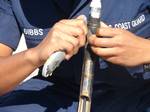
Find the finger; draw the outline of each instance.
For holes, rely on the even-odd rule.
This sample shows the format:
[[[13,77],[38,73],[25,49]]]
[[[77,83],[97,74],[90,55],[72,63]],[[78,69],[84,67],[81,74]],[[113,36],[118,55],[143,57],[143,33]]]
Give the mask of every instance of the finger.
[[[70,35],[76,36],[80,36],[84,35],[84,33],[83,29],[82,29],[79,27],[75,26],[62,23],[57,23],[54,28],[59,29],[61,31]]]
[[[82,19],[72,19],[70,20],[62,20],[59,22],[69,25],[74,26],[78,26],[79,27],[84,31],[84,35],[86,35],[88,30],[87,27],[87,26],[86,22]]]
[[[85,23],[87,23],[87,19],[85,15],[81,15],[76,18],[79,19],[84,20]]]
[[[86,41],[86,36],[83,35],[76,38],[80,39],[79,40],[79,46],[82,47],[85,45]]]
[[[63,23],[57,23],[54,28],[57,29],[61,30],[60,31],[65,33],[69,35],[72,35],[79,39],[79,45],[80,47],[84,46],[86,39],[86,35],[84,35],[84,31],[80,28],[75,26],[67,25]]]
[[[92,35],[92,36],[88,38],[88,42],[93,46],[98,47],[106,47],[104,48],[112,47],[116,46],[116,41],[115,43],[114,38],[107,38],[101,37],[97,37],[94,35]]]
[[[75,54],[77,53],[80,47],[80,43],[79,39],[73,36],[67,35],[69,34],[64,34],[64,37],[66,37],[62,39],[68,43],[72,44],[73,46],[73,48],[71,52],[71,56],[70,54],[69,52],[69,57],[67,55],[68,58]]]
[[[77,54],[78,50],[79,52],[79,48],[78,47],[74,48],[74,46],[70,43],[66,41],[64,41],[62,47],[61,51],[62,49],[64,51],[65,49],[66,55],[65,57],[68,61],[73,55]]]
[[[103,48],[95,47],[91,47],[92,51],[99,56],[103,56],[101,57],[106,56],[104,57],[109,56],[115,56],[116,54],[116,50],[118,49],[114,48]]]
[[[85,33],[85,36],[88,32],[87,21],[87,19],[85,15],[81,15],[77,17],[77,19],[83,21],[83,23],[81,22],[80,26],[81,24],[80,28],[81,27],[83,27]],[[82,25],[83,24],[83,26]]]
[[[64,46],[66,50],[65,49],[66,52],[66,56],[64,57],[68,60],[79,51],[79,48],[78,47],[74,48],[70,42],[69,44],[66,40],[64,43]]]
[[[66,41],[71,44],[72,44],[74,48],[78,46],[79,46],[80,42],[79,44],[79,39],[74,37],[74,36],[66,34],[66,33],[59,31],[58,30],[57,36],[62,40]]]
[[[76,47],[73,52],[73,55],[77,54],[79,50],[79,47]]]
[[[65,58],[68,60],[69,59],[73,56],[74,53],[73,52],[74,46],[70,43],[66,41],[61,41],[62,46],[61,44],[62,48],[59,50],[65,50],[66,54]]]
[[[102,27],[98,29],[96,33],[97,36],[101,36],[112,37],[120,34],[123,33],[123,30],[120,29],[107,27],[108,28],[104,27],[106,28]]]

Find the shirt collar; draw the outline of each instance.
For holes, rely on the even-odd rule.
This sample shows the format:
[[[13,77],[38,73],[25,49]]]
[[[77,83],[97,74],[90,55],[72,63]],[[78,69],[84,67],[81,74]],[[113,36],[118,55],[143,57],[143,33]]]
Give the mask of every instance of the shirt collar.
[[[77,7],[75,9],[70,16],[71,18],[83,5],[87,2],[92,0],[81,0]]]

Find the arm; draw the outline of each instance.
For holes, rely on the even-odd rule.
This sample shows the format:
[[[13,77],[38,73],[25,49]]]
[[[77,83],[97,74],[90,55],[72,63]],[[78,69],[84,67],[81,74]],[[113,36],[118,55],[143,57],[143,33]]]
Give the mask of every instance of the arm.
[[[102,36],[102,38],[97,38],[97,37],[93,35],[93,38],[90,38],[89,42],[91,43],[93,52],[104,59],[112,63],[120,65],[125,66],[131,67],[150,63],[150,40],[137,36],[134,34],[126,30],[119,29],[115,28],[103,27],[102,28],[98,30],[97,34],[98,36]]]
[[[13,50],[5,45],[1,44],[0,45],[0,52],[1,50],[0,55],[0,95],[1,95],[11,90],[18,84],[28,76],[31,72],[35,70],[38,66],[33,65],[30,61],[31,60],[30,57],[31,54],[29,53],[31,50],[24,51],[20,53],[16,54],[12,56],[11,57],[12,51]]]
[[[80,47],[82,47],[85,43],[85,36],[87,32],[86,24],[85,24],[83,19],[81,18],[83,17],[78,17],[80,18],[69,20],[62,20],[55,24],[43,41],[37,46],[35,48],[29,49],[20,53],[14,54],[16,55],[11,56],[12,52],[12,49],[6,46],[7,45],[0,44],[0,89],[0,95],[1,95],[11,90],[23,80],[33,71],[38,67],[42,65],[43,65],[46,60],[53,52],[66,49],[65,50],[66,52],[66,59],[68,59],[73,55],[77,53]],[[62,28],[63,26],[63,30]]]

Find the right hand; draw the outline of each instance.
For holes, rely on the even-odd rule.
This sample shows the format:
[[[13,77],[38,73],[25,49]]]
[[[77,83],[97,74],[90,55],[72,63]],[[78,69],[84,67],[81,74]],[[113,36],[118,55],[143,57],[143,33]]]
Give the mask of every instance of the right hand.
[[[44,40],[36,47],[32,49],[35,55],[34,56],[34,61],[33,63],[37,65],[41,65],[45,63],[45,62],[51,54],[52,54],[57,51],[60,51],[65,50],[66,54],[66,57],[65,57],[67,60],[71,58],[72,56],[78,52],[79,48],[84,46],[85,45],[87,30],[87,26],[86,24],[83,16],[80,16],[75,19],[66,20],[61,20],[55,24],[49,32]]]

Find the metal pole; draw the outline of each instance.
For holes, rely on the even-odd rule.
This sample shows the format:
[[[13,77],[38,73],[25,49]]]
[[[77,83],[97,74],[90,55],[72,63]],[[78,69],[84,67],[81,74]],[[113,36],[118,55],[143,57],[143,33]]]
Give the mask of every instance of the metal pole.
[[[80,89],[79,103],[78,108],[78,112],[90,112],[91,110],[91,102],[93,87],[94,70],[95,63],[97,56],[96,56],[91,52],[88,42],[87,43],[84,50],[84,58],[82,72],[81,82]],[[90,7],[91,7],[90,15],[88,23],[89,32],[87,36],[88,39],[92,34],[96,34],[96,29],[100,27],[100,23],[101,7],[101,0],[93,0],[91,3]]]

